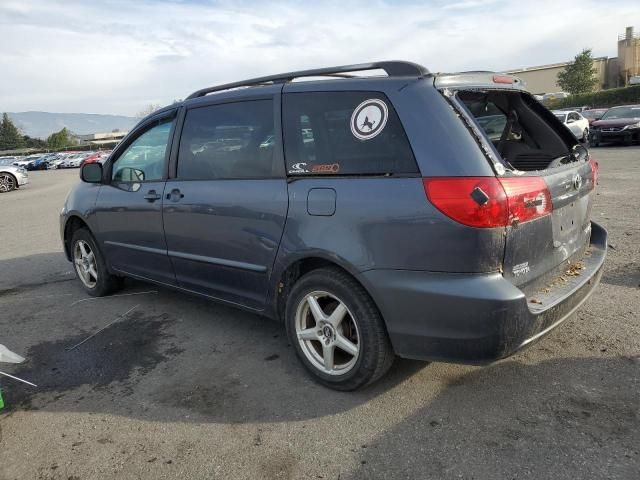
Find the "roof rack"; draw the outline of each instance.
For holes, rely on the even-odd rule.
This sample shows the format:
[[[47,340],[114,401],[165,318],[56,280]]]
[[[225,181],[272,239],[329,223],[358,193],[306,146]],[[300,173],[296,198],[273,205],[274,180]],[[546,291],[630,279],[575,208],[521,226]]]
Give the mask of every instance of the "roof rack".
[[[246,87],[267,84],[284,83],[294,79],[303,77],[332,76],[343,78],[350,78],[354,75],[346,75],[351,72],[374,70],[384,70],[389,77],[410,76],[423,76],[429,74],[429,70],[418,64],[405,61],[384,61],[377,62],[340,66],[307,70],[291,72],[255,78],[247,80],[219,85],[199,90],[193,93],[186,98],[187,100],[204,96],[210,93],[242,87]]]

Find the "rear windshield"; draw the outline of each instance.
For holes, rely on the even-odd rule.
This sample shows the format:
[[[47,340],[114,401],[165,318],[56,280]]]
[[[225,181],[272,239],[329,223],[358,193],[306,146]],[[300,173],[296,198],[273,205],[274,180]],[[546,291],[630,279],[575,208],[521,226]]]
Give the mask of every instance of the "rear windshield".
[[[410,146],[403,128],[391,103],[385,96],[377,92],[311,92],[285,94],[283,102],[283,125],[286,162],[288,175],[360,175],[415,174],[419,172]]]
[[[458,99],[463,103],[500,156],[515,169],[527,171],[542,170],[573,161],[577,158],[571,152],[577,141],[562,123],[566,120],[566,113],[552,113],[526,93],[501,90],[477,91],[462,91],[457,94]]]

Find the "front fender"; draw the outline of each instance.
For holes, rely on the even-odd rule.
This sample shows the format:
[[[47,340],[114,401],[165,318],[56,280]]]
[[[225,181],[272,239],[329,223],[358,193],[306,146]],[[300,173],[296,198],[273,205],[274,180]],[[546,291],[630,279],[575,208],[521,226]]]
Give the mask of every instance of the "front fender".
[[[75,185],[69,193],[60,214],[60,235],[65,255],[69,261],[71,260],[67,236],[68,232],[68,227],[72,221],[80,221],[87,226],[94,235],[99,235],[99,230],[95,214],[95,206],[101,185],[97,184],[91,184],[83,182]]]

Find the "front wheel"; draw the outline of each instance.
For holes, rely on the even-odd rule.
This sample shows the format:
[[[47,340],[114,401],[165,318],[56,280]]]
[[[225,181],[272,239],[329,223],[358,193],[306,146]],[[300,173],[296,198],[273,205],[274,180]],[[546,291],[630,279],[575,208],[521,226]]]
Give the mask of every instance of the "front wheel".
[[[71,245],[72,260],[74,265],[74,270],[84,289],[89,295],[99,297],[108,295],[116,291],[122,287],[123,279],[109,273],[104,260],[91,233],[86,228],[80,228],[73,233]]]
[[[0,193],[8,192],[17,189],[17,181],[15,177],[9,173],[2,173],[0,176]]]
[[[303,276],[294,286],[287,301],[286,316],[287,332],[299,358],[314,378],[327,387],[345,391],[354,390],[373,382],[385,374],[393,362],[394,356],[381,315],[370,296],[351,276],[336,268],[314,270]]]

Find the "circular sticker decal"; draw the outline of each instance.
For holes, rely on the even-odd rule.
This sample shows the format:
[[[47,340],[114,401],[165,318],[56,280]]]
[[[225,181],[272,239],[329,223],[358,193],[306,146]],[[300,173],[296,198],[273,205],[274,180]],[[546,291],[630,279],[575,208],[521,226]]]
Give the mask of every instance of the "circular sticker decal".
[[[368,140],[373,138],[379,134],[384,128],[386,124],[388,116],[388,109],[386,104],[382,101],[378,99],[368,99],[361,103],[354,111],[351,118],[351,130],[353,135],[360,140]]]

